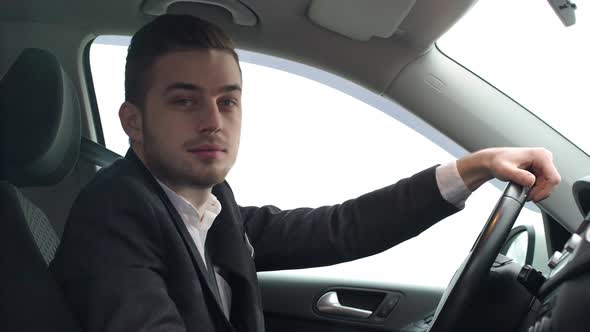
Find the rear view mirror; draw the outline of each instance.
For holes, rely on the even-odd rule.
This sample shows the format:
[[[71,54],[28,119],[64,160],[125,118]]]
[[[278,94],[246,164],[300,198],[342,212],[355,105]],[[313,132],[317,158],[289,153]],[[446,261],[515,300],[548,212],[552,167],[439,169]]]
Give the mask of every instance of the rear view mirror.
[[[535,232],[532,226],[522,225],[512,229],[500,253],[512,259],[517,263],[524,265],[531,265],[533,261],[535,238]]]
[[[576,4],[569,0],[547,0],[564,25],[568,27],[576,23],[575,11],[577,8]]]

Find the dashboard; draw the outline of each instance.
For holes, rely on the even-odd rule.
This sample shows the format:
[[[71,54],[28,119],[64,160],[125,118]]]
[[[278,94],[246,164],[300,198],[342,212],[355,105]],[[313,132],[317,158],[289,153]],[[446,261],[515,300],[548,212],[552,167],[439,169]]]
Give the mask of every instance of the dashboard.
[[[573,331],[590,331],[590,203],[590,177],[585,177],[574,184],[573,191],[578,206],[585,218],[578,230],[570,237],[561,251],[556,251],[550,258],[548,263],[550,271],[546,279],[542,284],[526,318],[526,322],[521,330],[526,332]]]

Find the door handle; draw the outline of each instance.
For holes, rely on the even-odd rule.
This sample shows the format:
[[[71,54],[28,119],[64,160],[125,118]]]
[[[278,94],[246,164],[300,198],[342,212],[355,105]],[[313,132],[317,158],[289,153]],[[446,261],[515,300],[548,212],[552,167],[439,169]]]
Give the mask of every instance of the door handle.
[[[336,291],[330,291],[325,294],[321,296],[316,305],[318,311],[322,313],[338,315],[340,316],[354,318],[366,318],[370,317],[373,312],[368,310],[360,309],[341,305],[339,301],[338,296]]]

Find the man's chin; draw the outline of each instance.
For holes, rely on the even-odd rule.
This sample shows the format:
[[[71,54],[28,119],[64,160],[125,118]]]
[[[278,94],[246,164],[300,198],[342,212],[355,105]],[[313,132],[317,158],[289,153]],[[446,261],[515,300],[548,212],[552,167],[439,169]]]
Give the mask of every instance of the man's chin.
[[[158,159],[156,162],[150,163],[150,169],[159,179],[167,179],[179,186],[190,186],[196,188],[210,188],[225,181],[225,180],[230,168],[223,165],[192,165],[188,163],[173,165],[165,163]]]
[[[194,186],[196,186],[204,188],[210,188],[216,185],[224,182],[226,177],[226,174],[205,174],[197,176],[192,176],[186,181],[190,183]]]

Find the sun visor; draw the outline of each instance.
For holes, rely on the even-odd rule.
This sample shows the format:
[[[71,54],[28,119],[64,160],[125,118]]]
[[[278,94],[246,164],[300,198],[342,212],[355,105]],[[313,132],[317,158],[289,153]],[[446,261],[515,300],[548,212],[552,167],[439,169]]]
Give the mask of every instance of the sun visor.
[[[392,36],[406,17],[415,3],[415,0],[373,0],[369,1],[347,0],[312,0],[308,12],[309,19],[316,24],[327,29],[347,37],[355,40],[366,41],[373,37],[388,38]]]

